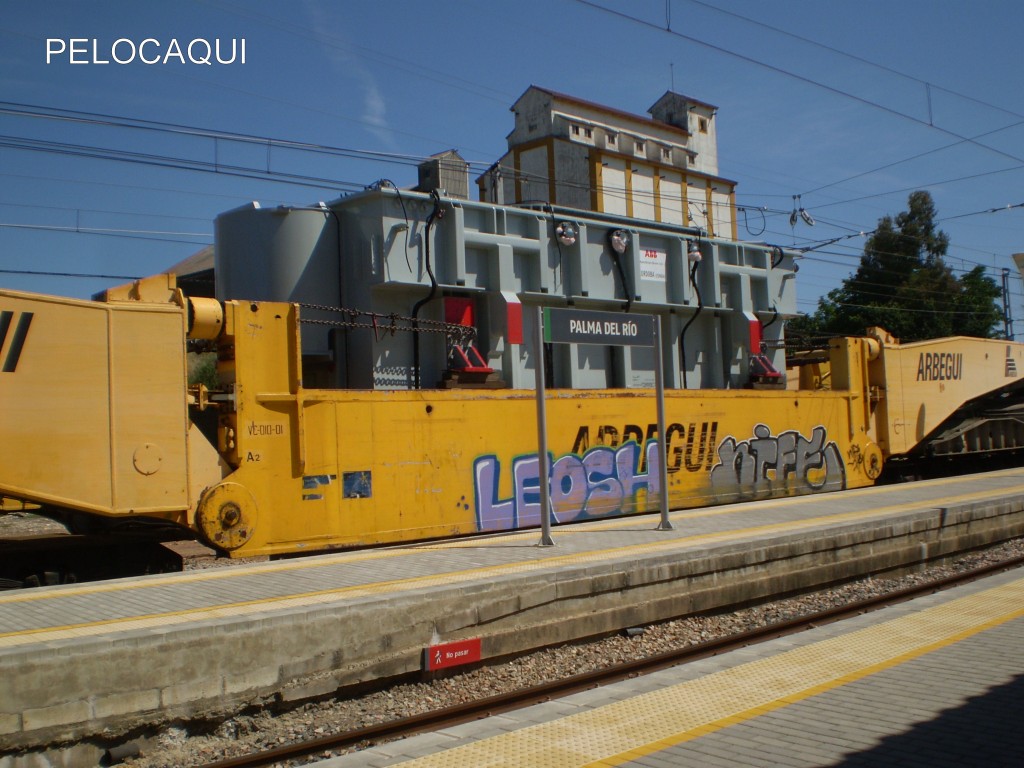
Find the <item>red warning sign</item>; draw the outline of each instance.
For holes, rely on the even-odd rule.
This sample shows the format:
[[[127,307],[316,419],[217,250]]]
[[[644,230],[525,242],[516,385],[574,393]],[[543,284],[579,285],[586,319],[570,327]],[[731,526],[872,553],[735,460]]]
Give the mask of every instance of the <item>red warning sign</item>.
[[[430,646],[424,650],[424,669],[430,671],[477,662],[481,660],[481,638],[475,638]]]

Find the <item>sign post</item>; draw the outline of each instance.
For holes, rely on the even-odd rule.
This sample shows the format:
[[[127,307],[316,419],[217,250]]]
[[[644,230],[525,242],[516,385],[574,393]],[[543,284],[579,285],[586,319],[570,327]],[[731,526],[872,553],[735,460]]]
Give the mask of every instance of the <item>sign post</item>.
[[[661,340],[662,332],[662,320],[660,316],[652,317],[655,376],[657,423],[659,447],[659,469],[661,494],[660,505],[661,515],[658,530],[672,530],[673,526],[669,518],[668,497],[667,446],[665,415],[663,359]]]
[[[534,348],[535,356],[535,374],[537,407],[539,476],[542,532],[539,546],[553,546],[554,542],[551,535],[550,508],[550,491],[549,482],[550,472],[547,449],[547,431],[544,365],[544,349],[545,331],[542,315],[542,307],[536,307]]]
[[[667,442],[665,435],[664,382],[661,338],[661,318],[657,316],[544,307],[535,309],[535,336],[534,340],[538,433],[538,450],[542,532],[540,546],[554,546],[551,536],[550,472],[547,444],[546,404],[544,374],[544,343],[562,343],[595,344],[609,346],[644,346],[653,348],[654,354],[658,441],[660,498],[661,518],[657,530],[674,530],[668,515]]]

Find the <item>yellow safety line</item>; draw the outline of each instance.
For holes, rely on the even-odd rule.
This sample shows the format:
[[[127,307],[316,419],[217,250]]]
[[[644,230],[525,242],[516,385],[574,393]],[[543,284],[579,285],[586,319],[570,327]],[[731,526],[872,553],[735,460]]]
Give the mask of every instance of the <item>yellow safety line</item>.
[[[500,564],[444,573],[344,587],[336,587],[279,597],[268,597],[209,606],[72,624],[19,630],[0,634],[0,647],[8,647],[45,640],[53,640],[102,634],[114,630],[123,631],[241,615],[251,615],[248,609],[254,606],[276,611],[386,593],[392,595],[396,592],[462,583],[487,575],[498,576],[507,573],[525,573],[572,564],[581,564],[601,559],[610,554],[620,557],[634,556],[655,551],[719,541],[726,541],[777,532],[811,527],[824,522],[834,523],[880,516],[904,509],[919,507],[920,501],[865,511],[857,511],[671,539],[622,547],[615,547],[550,557],[535,561]],[[950,502],[979,496],[975,493],[947,498]],[[62,593],[53,593],[53,597],[60,597]]]
[[[275,573],[334,566],[340,563],[353,563],[412,555],[426,550],[467,548],[537,539],[539,528],[489,536],[475,536],[448,542],[427,543],[338,553],[331,555],[314,555],[316,560],[303,559],[241,566],[214,571],[199,571],[177,574],[152,576],[134,583],[90,583],[77,587],[65,586],[46,592],[13,592],[0,595],[0,605],[133,590],[159,588],[171,584],[202,582],[243,577],[255,573]],[[817,503],[821,501],[821,494],[738,503],[698,510],[683,510],[671,514],[670,519],[675,522],[775,508],[781,506]],[[588,521],[573,527],[555,528],[552,534],[630,529],[636,526],[638,517],[650,518],[655,514],[645,513],[604,522]],[[996,497],[1024,492],[1024,484],[1006,488],[982,490],[935,500],[945,506],[958,501],[978,500],[991,496]],[[881,507],[871,511],[868,516],[918,507],[927,507],[931,500],[918,500],[911,503]],[[891,489],[884,487],[867,487],[842,492],[842,498],[884,492]],[[959,481],[963,478],[947,478],[928,482],[930,486],[944,485]],[[1010,474],[1018,470],[1005,470],[991,473],[995,476]],[[755,527],[736,531],[741,532],[760,530]],[[837,515],[814,519],[840,519]],[[672,542],[687,541],[676,537]],[[831,499],[841,498],[830,494]]]
[[[399,763],[410,768],[444,768],[463,765],[484,768],[489,766],[528,765],[532,768],[608,768],[658,752],[899,665],[1012,620],[1024,617],[1024,578],[908,615],[624,700]]]

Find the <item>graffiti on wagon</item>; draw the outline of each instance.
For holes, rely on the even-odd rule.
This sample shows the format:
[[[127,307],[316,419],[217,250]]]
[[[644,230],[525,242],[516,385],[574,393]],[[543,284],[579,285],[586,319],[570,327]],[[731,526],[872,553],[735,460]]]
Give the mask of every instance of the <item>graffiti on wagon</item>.
[[[769,427],[763,424],[757,424],[752,438],[740,442],[731,436],[724,438],[718,448],[718,463],[711,469],[711,484],[718,502],[723,502],[765,498],[777,495],[799,494],[845,488],[845,466],[837,444],[828,440],[826,429],[822,426],[815,426],[809,438],[794,430],[789,430],[773,436]]]

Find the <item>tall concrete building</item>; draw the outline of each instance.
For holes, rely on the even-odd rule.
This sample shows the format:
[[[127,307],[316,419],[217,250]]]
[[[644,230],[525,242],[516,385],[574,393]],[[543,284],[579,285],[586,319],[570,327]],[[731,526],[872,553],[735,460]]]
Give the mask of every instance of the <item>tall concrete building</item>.
[[[481,201],[497,203],[543,203],[704,229],[707,235],[737,239],[734,194],[735,182],[718,176],[716,128],[717,107],[669,90],[648,111],[651,117],[644,117],[531,85],[512,107],[516,125],[507,138],[509,152],[477,179]]]

